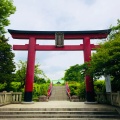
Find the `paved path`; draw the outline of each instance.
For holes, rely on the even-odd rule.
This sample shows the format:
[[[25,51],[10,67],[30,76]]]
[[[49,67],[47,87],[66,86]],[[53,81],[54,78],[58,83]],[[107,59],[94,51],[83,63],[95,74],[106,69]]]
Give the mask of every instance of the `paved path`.
[[[69,100],[67,94],[66,95],[66,90],[65,86],[53,86],[52,91],[52,93],[49,99],[49,101],[62,101],[60,100],[64,101],[68,101]]]
[[[105,108],[108,107],[106,108],[110,107],[108,108],[114,107],[109,105],[95,104],[86,104],[83,102],[77,102],[63,101],[50,101],[48,102],[35,102],[32,104],[11,104],[3,106],[0,107],[1,108]]]
[[[82,109],[86,108],[84,109],[89,108],[87,109],[91,108],[89,109],[94,108],[109,108],[107,109],[112,108],[114,108],[114,106],[107,105],[97,104],[86,104],[83,102],[78,102],[62,101],[51,101],[47,102],[34,102],[34,104],[11,104],[3,106],[0,107],[1,110],[0,111],[5,108],[5,109],[9,108],[7,109],[15,108],[16,110],[21,108],[25,109],[23,108],[27,108],[31,110],[35,108],[41,109],[41,108],[45,109],[44,108],[46,109],[49,108],[47,109],[52,108],[84,108]],[[43,118],[44,119],[36,118],[11,118],[7,119],[7,118],[3,120],[108,120],[108,119],[100,118],[74,118],[76,119],[71,118],[67,119],[69,118],[60,119],[62,118],[47,118],[49,119]],[[117,119],[109,119],[110,120],[119,120]],[[118,107],[117,108],[118,110]]]

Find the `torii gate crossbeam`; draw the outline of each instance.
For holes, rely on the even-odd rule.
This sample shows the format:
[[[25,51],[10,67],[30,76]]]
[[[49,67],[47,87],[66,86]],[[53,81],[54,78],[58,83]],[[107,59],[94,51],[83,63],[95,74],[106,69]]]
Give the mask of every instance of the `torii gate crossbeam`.
[[[86,62],[90,61],[91,54],[91,50],[95,50],[96,47],[100,47],[98,45],[90,44],[90,39],[101,39],[106,38],[109,33],[110,33],[110,29],[106,29],[108,30],[103,30],[85,31],[28,31],[12,30],[8,30],[10,34],[11,34],[14,39],[29,39],[29,44],[21,45],[13,45],[13,49],[16,50],[28,50],[28,55],[27,68],[26,77],[25,88],[24,101],[27,102],[31,102],[32,100],[32,96],[34,77],[34,72],[35,56],[35,52],[38,51],[82,51],[80,50],[84,51],[84,62]],[[47,39],[47,40],[51,39],[51,40],[55,39],[55,34],[58,32],[60,32],[64,34],[64,38],[65,40],[72,39],[72,40],[77,39],[81,39],[83,40],[83,44],[77,45],[65,45],[62,47],[57,47],[54,45],[42,45],[36,44],[36,40],[39,39],[43,39],[41,40]],[[92,77],[91,79],[90,76],[86,76],[85,78],[86,88],[86,98],[87,102],[93,102],[95,101],[94,96],[94,89]]]

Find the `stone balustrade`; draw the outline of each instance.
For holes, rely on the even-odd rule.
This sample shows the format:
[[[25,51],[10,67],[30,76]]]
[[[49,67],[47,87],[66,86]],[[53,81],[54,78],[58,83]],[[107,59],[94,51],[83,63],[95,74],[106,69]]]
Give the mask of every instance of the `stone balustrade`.
[[[117,106],[120,106],[120,91],[116,92],[118,93],[104,93],[106,94],[101,93],[97,93],[97,102],[100,103],[106,103]]]
[[[22,92],[11,92],[13,91],[9,92],[3,91],[4,92],[0,92],[0,105],[3,105],[13,103],[20,103],[22,100]]]

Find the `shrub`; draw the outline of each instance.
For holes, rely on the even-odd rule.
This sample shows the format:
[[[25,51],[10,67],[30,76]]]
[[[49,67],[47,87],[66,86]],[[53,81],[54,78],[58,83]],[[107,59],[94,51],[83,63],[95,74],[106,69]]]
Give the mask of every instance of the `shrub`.
[[[105,86],[105,81],[103,80],[98,80],[94,81],[94,89],[95,93],[100,92],[104,93],[106,89]]]
[[[72,82],[67,83],[69,84],[70,91],[71,97],[73,95],[77,95],[78,96],[79,95],[79,91],[80,83],[72,81]]]
[[[6,83],[2,84],[0,84],[0,92],[4,91],[5,87],[6,87]]]
[[[20,87],[21,83],[19,82],[12,82],[11,85],[11,90],[14,92],[20,92],[23,91],[21,90],[25,88],[22,88],[22,89]]]
[[[86,92],[85,87],[85,83],[83,81],[81,84],[80,82],[79,93],[79,97],[81,98],[85,98],[85,92],[86,94],[85,90]]]
[[[37,98],[42,95],[47,95],[48,87],[49,87],[49,83],[39,84],[34,83],[33,97],[33,98],[37,97]]]

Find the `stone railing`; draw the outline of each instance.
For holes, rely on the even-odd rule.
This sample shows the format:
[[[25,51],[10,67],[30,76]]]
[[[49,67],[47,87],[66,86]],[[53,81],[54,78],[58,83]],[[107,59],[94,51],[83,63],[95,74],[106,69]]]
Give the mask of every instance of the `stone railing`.
[[[104,93],[106,94],[101,93],[97,93],[97,102],[99,103],[103,103],[107,104],[105,103],[117,106],[120,106],[120,91],[116,92],[118,93]]]
[[[3,105],[13,103],[21,103],[22,99],[22,92],[11,92],[13,91],[9,92],[3,91],[4,92],[0,92],[0,105]]]

